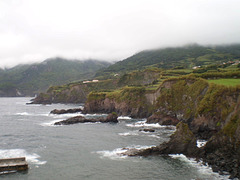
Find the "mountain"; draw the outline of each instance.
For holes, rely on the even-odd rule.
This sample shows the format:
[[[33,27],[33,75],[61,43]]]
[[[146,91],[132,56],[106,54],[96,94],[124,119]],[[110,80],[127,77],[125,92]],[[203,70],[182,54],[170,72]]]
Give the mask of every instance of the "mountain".
[[[60,85],[74,81],[79,81],[93,78],[97,70],[104,68],[110,65],[110,63],[102,61],[92,60],[78,61],[80,60],[69,60],[61,58],[51,58],[53,59],[48,59],[40,63],[19,65],[9,69],[0,69],[0,96],[32,96],[39,93],[39,92],[46,91],[50,86],[55,85]]]
[[[96,76],[104,78],[108,78],[113,76],[116,74],[122,74],[126,72],[129,72],[133,70],[139,70],[151,67],[164,68],[162,69],[181,68],[192,68],[195,66],[201,66],[214,64],[218,64],[240,58],[240,44],[221,46],[202,46],[195,44],[182,47],[176,47],[160,49],[152,50],[148,50],[140,52],[128,58],[118,62],[110,66],[105,69],[99,70],[96,74]]]

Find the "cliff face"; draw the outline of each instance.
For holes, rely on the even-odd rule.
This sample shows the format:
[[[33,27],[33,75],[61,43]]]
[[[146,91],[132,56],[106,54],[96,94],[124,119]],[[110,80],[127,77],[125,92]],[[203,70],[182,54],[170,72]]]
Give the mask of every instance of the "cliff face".
[[[221,130],[236,112],[240,112],[240,109],[238,105],[240,101],[240,87],[229,87],[212,84],[210,84],[206,81],[198,78],[188,77],[181,77],[183,78],[170,79],[164,82],[156,91],[152,92],[147,91],[144,87],[139,88],[135,87],[129,87],[113,92],[90,93],[86,102],[84,111],[87,113],[108,112],[116,111],[119,115],[129,115],[133,117],[148,117],[147,122],[152,123],[169,124],[173,124],[175,125],[180,121],[186,122],[197,137],[203,139],[209,139],[214,134]]]
[[[35,104],[40,104],[61,103],[85,103],[86,100],[88,95],[91,91],[95,91],[105,89],[116,89],[117,85],[117,80],[102,80],[104,81],[94,82],[83,83],[81,82],[73,83],[60,86],[54,86],[50,87],[46,93],[40,93],[35,99],[34,98],[32,103]]]
[[[123,76],[112,79],[105,80],[101,80],[97,82],[91,82],[83,83],[81,82],[68,84],[60,86],[53,86],[48,89],[46,93],[42,93],[37,96],[33,101],[33,103],[41,104],[52,103],[84,103],[87,99],[88,94],[92,91],[101,91],[108,90],[106,91],[112,90],[123,87],[128,85],[135,86],[154,84],[160,76],[160,70],[152,69],[146,69],[142,71],[136,71],[129,73],[123,75]],[[124,105],[120,105],[116,104],[116,106],[122,106]],[[1,90],[0,93],[1,95]]]
[[[41,93],[34,99],[32,103],[37,104],[42,104],[61,103],[84,103],[86,100],[87,95],[89,92],[89,90],[85,84],[81,84],[83,85],[78,85],[65,87],[61,86],[63,87],[59,89],[54,89],[54,87],[50,88],[46,93]]]
[[[151,111],[152,105],[147,100],[145,94],[145,88],[141,87],[125,87],[120,90],[112,92],[97,92],[95,93],[93,92],[88,95],[88,99],[86,103],[85,102],[84,111],[86,113],[109,113],[114,111],[118,113],[118,115],[129,115],[132,117],[147,117],[151,114],[152,110]]]

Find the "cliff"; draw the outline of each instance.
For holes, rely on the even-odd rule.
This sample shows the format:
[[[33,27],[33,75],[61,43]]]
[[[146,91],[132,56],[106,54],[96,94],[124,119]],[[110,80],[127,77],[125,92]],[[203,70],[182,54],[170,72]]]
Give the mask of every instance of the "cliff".
[[[150,91],[143,87],[125,87],[120,90],[111,92],[106,92],[90,93],[84,108],[84,112],[88,113],[103,112],[109,112],[114,111],[121,115],[129,115],[133,117],[148,117],[147,123],[171,124],[175,125],[180,122],[177,126],[177,130],[171,137],[170,141],[149,149],[139,151],[131,150],[125,155],[140,155],[142,156],[175,153],[182,153],[188,156],[199,158],[213,167],[213,171],[221,173],[229,172],[232,178],[236,177],[240,179],[240,90],[240,86],[230,87],[209,83],[205,80],[191,76],[185,76],[183,77],[168,79],[161,84],[158,89],[154,91]],[[208,139],[207,144],[201,148],[196,147],[196,139]]]
[[[142,71],[134,71],[130,73],[124,74],[123,76],[117,77],[113,79],[104,80],[100,80],[96,82],[88,81],[86,83],[80,82],[72,83],[60,86],[53,86],[48,89],[46,93],[40,93],[33,101],[33,103],[39,104],[60,103],[84,103],[87,99],[88,94],[92,91],[96,92],[97,91],[109,91],[126,86],[127,85],[135,86],[150,85],[152,88],[153,83],[156,83],[158,78],[160,77],[160,70],[156,68],[149,68],[151,69],[146,69]]]
[[[84,113],[104,113],[117,112],[118,115],[129,115],[133,117],[146,117],[150,115],[152,111],[152,107],[153,107],[151,103],[147,101],[147,99],[145,95],[147,90],[143,87],[125,87],[121,89],[116,91],[110,92],[91,92],[88,96],[87,102],[85,104],[84,109]]]
[[[237,105],[240,100],[239,93],[240,95],[240,86],[230,87],[212,84],[203,79],[190,76],[179,77],[166,80],[161,84],[157,90],[152,91],[148,90],[144,87],[126,87],[116,91],[110,92],[98,92],[90,93],[84,107],[84,112],[87,113],[116,112],[120,115],[128,115],[134,117],[148,118],[147,122],[152,123],[158,123],[163,125],[172,124],[176,125],[180,121],[186,122],[197,137],[203,139],[209,139],[214,134],[223,128],[232,116],[240,111],[239,107]]]
[[[116,88],[117,84],[116,80],[102,80],[104,81],[83,83],[83,82],[72,83],[60,86],[53,86],[48,89],[46,93],[41,93],[35,98],[32,101],[33,104],[41,104],[62,103],[84,103],[87,99],[87,95],[92,91],[102,90],[106,88],[111,90]]]

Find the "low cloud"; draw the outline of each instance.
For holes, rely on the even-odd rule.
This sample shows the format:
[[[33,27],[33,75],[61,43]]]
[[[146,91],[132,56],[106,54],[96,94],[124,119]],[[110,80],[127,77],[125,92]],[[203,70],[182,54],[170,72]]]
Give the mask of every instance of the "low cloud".
[[[91,58],[111,61],[123,59],[141,50],[161,47],[181,45],[190,43],[209,44],[219,44],[240,43],[240,25],[239,21],[240,15],[240,1],[236,0],[181,0],[123,0],[119,1],[101,0],[103,1],[91,0],[87,1],[81,0],[64,0],[60,1],[54,0],[49,1],[45,0],[2,0],[0,3],[0,47],[1,51],[0,56],[0,67],[7,67],[22,63],[41,61],[50,57],[54,57],[59,56],[73,59],[86,59]]]

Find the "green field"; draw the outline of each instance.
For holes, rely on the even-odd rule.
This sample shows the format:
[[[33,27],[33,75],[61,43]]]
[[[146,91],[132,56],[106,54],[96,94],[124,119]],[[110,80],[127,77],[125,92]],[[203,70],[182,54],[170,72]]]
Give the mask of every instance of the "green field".
[[[208,82],[217,84],[221,85],[232,86],[240,85],[240,79],[219,79],[215,80],[208,80]]]

